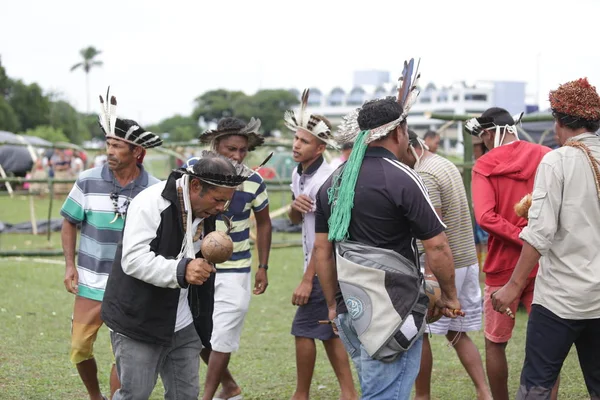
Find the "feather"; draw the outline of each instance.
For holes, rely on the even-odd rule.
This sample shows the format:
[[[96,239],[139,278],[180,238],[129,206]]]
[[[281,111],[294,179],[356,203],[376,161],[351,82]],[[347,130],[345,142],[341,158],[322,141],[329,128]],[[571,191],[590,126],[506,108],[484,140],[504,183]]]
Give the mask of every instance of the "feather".
[[[284,122],[287,128],[293,131],[296,131],[297,123],[294,112],[290,110],[289,110],[284,113]]]
[[[111,132],[113,135],[115,134],[114,129],[115,131],[117,115],[116,113],[117,101],[115,96],[111,96],[110,100],[109,113],[108,113],[110,120],[110,124]]]
[[[299,115],[299,119],[297,121],[297,125],[301,127],[306,127],[310,117],[310,112],[309,114],[307,110],[309,95],[310,90],[308,88],[303,91],[301,98],[301,102],[300,109],[298,115]]]
[[[247,125],[242,129],[240,131],[241,134],[258,133],[259,130],[261,125],[261,120],[256,118],[252,117]]]
[[[407,98],[411,88],[411,82],[412,74],[414,66],[414,59],[412,59],[408,62],[405,61],[403,70],[402,74],[399,79],[400,84],[398,90],[398,97],[397,102],[401,105],[403,109]]]

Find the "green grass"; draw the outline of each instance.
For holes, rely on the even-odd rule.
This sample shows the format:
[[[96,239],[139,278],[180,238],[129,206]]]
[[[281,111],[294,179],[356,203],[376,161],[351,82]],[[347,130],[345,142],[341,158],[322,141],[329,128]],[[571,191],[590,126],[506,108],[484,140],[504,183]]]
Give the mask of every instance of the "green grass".
[[[0,258],[0,280],[2,287],[0,294],[0,399],[86,399],[85,390],[74,367],[68,360],[70,330],[73,296],[67,293],[62,284],[64,267],[60,258]],[[269,273],[270,285],[265,295],[253,297],[245,324],[240,350],[232,357],[231,370],[243,389],[245,399],[289,399],[295,387],[294,341],[289,332],[295,309],[290,302],[291,294],[302,275],[301,249],[296,247],[272,250]],[[475,399],[475,392],[471,382],[452,349],[448,347],[443,337],[435,336],[431,339],[434,357],[432,393],[434,399]],[[517,326],[507,351],[510,369],[509,390],[512,396],[517,390],[524,353],[526,315],[520,311],[517,316]],[[312,389],[312,399],[337,399],[339,394],[335,377],[320,345]],[[588,398],[574,349],[566,361],[561,376],[560,399],[583,399]],[[102,389],[108,391],[108,374],[112,360],[107,329],[102,327],[95,349]],[[29,219],[28,201],[0,198],[0,220],[18,222]],[[3,251],[10,247],[38,249],[48,245],[45,236],[3,234],[0,240]],[[470,335],[484,356],[483,334],[479,332]],[[47,213],[47,200],[36,200],[36,212]],[[53,232],[50,247],[60,248],[60,235]],[[161,399],[163,391],[160,381],[151,399]],[[281,234],[276,239],[294,238],[298,236]],[[203,383],[206,366],[201,366],[201,379]],[[57,209],[62,202],[55,202]]]

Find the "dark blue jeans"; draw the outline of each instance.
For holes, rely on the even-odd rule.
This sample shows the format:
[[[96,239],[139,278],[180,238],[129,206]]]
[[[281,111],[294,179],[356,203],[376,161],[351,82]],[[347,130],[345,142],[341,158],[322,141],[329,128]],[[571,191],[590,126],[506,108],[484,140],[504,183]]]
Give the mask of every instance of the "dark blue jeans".
[[[538,304],[532,304],[527,328],[526,353],[523,369],[521,375],[520,387],[517,396],[517,400],[526,400],[550,399],[550,393],[557,379],[563,364],[573,344],[575,344],[584,378],[589,393],[592,400],[600,400],[600,319],[582,320],[573,320],[560,318],[549,310]]]

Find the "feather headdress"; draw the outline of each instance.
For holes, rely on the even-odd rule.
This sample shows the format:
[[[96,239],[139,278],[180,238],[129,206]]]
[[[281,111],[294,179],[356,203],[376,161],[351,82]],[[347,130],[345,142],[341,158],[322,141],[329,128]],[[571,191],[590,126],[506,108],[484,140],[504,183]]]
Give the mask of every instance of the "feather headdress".
[[[162,145],[162,139],[157,135],[151,132],[145,131],[136,121],[118,118],[116,113],[117,101],[115,96],[110,96],[110,87],[108,87],[105,100],[100,94],[101,112],[99,115],[99,123],[104,133],[106,138],[115,138],[137,146],[141,146],[145,149],[156,147]]]
[[[182,168],[178,170],[180,173],[189,175],[209,184],[222,187],[237,187],[249,178],[249,177],[256,172],[254,171],[243,164],[227,158],[214,151],[207,150],[203,150],[201,156],[189,158]],[[206,158],[218,158],[231,163],[234,167],[236,171],[236,175],[226,175],[210,173],[199,173],[194,167],[199,161]],[[271,157],[273,153],[270,153],[261,166],[265,164]]]
[[[261,126],[261,122],[260,119],[252,117],[246,126],[240,129],[230,129],[224,128],[218,125],[216,129],[206,131],[199,138],[201,143],[206,144],[215,143],[216,140],[225,136],[234,135],[244,136],[248,138],[248,151],[252,151],[264,143],[264,137],[258,133]]]
[[[309,89],[305,89],[302,94],[300,108],[297,114],[293,111],[289,110],[284,113],[284,121],[287,128],[294,132],[299,129],[301,129],[313,135],[325,143],[337,149],[338,145],[331,132],[331,124],[323,115],[312,114],[307,110],[309,94]]]
[[[401,115],[396,119],[376,128],[370,130],[365,139],[367,144],[380,139],[384,137],[403,122],[408,115],[409,111],[416,101],[419,94],[418,85],[420,77],[419,68],[420,60],[418,60],[415,68],[415,59],[405,60],[402,74],[398,80],[398,92],[397,101],[400,105],[402,109]],[[338,143],[345,143],[354,142],[361,131],[357,120],[360,108],[354,110],[343,117],[343,121],[340,125],[335,136]]]
[[[484,133],[484,131],[489,129],[496,130],[496,134],[494,140],[494,146],[497,147],[503,143],[504,136],[508,132],[513,134],[518,138],[517,126],[521,121],[524,114],[523,112],[515,116],[511,116],[507,110],[497,107],[492,107],[487,110],[479,117],[471,118],[465,122],[464,129],[472,135],[479,137]]]

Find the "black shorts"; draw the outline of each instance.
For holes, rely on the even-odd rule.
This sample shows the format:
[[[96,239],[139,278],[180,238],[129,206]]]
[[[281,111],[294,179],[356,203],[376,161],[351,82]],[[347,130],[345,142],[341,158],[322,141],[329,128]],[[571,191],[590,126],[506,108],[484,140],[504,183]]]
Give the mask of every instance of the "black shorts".
[[[328,320],[328,307],[317,276],[313,277],[313,287],[307,304],[298,307],[292,326],[291,334],[297,337],[302,337],[323,340],[329,340],[337,337],[334,332],[331,325],[318,324],[318,320]]]
[[[526,353],[517,399],[535,400],[540,399],[550,399],[550,393],[559,375],[562,365],[574,343],[576,347],[580,364],[588,391],[592,400],[600,400],[600,319],[580,320],[567,320],[559,317],[541,305],[532,304],[527,328]]]

